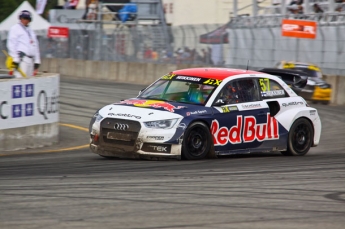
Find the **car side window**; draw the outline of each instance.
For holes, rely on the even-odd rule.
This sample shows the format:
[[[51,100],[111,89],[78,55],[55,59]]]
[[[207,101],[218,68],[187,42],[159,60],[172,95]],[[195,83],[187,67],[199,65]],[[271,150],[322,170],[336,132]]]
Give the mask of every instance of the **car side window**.
[[[260,99],[259,95],[259,91],[256,84],[253,79],[241,79],[239,80],[235,80],[231,81],[223,87],[223,88],[220,92],[216,100],[221,100],[226,104],[242,103],[247,102],[257,101]]]
[[[260,90],[262,98],[265,99],[277,98],[288,97],[287,94],[281,85],[274,80],[267,78],[260,78],[259,80],[258,78],[258,83],[260,86]]]

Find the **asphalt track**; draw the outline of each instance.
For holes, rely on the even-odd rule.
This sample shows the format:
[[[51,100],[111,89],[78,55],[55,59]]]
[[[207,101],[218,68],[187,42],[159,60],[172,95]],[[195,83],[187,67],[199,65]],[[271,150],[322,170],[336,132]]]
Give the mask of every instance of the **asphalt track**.
[[[103,105],[136,95],[143,86],[70,79],[63,76],[61,84],[60,111],[61,129],[60,144],[42,149],[13,152],[0,152],[0,229],[63,228],[166,228],[198,229],[203,228],[300,228],[327,229],[345,228],[345,107],[317,105],[323,124],[321,143],[304,157],[285,157],[279,154],[258,154],[197,161],[151,161],[129,160],[108,160],[91,153],[85,146],[88,142],[87,128],[90,118],[97,109]]]

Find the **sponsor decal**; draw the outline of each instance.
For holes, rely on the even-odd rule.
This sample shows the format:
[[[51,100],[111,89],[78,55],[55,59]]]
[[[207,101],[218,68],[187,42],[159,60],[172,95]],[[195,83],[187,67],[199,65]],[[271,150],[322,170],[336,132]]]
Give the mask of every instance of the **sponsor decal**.
[[[222,81],[223,80],[211,79],[207,79],[207,80],[203,82],[203,84],[212,85],[219,86]]]
[[[164,136],[147,136],[147,139],[160,140],[164,140]]]
[[[316,37],[317,25],[317,21],[299,20],[287,19],[283,19],[281,28],[282,36],[294,37],[299,38],[304,38],[315,39]]]
[[[231,111],[238,111],[238,110],[237,106],[223,106],[222,108],[221,106],[223,113],[227,113]]]
[[[208,112],[205,110],[196,110],[198,111],[191,112],[187,112],[186,114],[187,116],[194,115],[203,114]]]
[[[141,119],[141,116],[138,116],[129,114],[115,113],[108,113],[109,116],[116,116],[127,117],[132,118],[132,117],[137,119]]]
[[[16,104],[12,105],[12,118],[17,118],[22,117],[22,104]]]
[[[169,103],[163,101],[155,100],[125,100],[120,102],[122,103],[120,104],[128,104],[140,107],[149,107],[158,108],[162,108],[170,112],[174,112],[176,108],[177,109],[181,109],[186,107],[184,106],[177,106],[177,107]]]
[[[316,111],[315,110],[311,110],[310,113],[310,115],[315,115],[316,113]]]
[[[243,109],[251,109],[258,108],[262,107],[260,103],[256,103],[252,104],[243,104],[241,105]]]
[[[0,118],[3,119],[7,119],[8,118],[8,114],[7,116],[3,111],[4,110],[3,107],[9,103],[6,101],[1,101],[0,106]]]
[[[176,74],[170,73],[169,74],[162,76],[161,79],[170,80],[174,77],[176,76]]]
[[[228,144],[228,143],[233,144],[247,143],[252,142],[256,140],[260,142],[266,140],[272,140],[279,139],[279,126],[277,120],[268,113],[267,114],[267,123],[257,123],[255,116],[247,116],[237,115],[237,124],[229,128],[229,129],[225,126],[220,127],[217,120],[213,120],[211,124],[211,132],[213,139],[214,145],[220,145],[220,146]]]
[[[24,85],[13,85],[12,88],[12,98],[15,99],[27,97],[33,97],[34,95],[34,84],[26,84]]]
[[[201,78],[193,77],[183,76],[180,76],[176,77],[176,79],[181,80],[194,81],[198,82],[202,79]]]
[[[285,91],[283,90],[276,90],[272,91],[269,91],[261,92],[261,95],[264,97],[269,97],[280,96],[285,95]]]
[[[58,104],[58,96],[57,96],[55,91],[53,92],[51,97],[48,96],[46,91],[45,90],[41,90],[38,95],[37,104],[38,113],[44,117],[44,119],[48,119],[48,114],[55,113],[57,113],[59,109]]]
[[[13,85],[12,88],[12,97],[13,99],[22,98],[22,85]]]
[[[33,116],[34,112],[34,104],[32,103],[28,103],[26,104],[25,105],[25,116]]]
[[[282,102],[282,106],[286,107],[289,106],[300,105],[304,105],[304,103],[302,102],[297,102],[293,101],[295,102],[283,103]]]
[[[166,153],[170,153],[171,149],[171,145],[163,144],[156,144],[148,143],[144,143],[142,148],[140,149],[146,152],[151,152]]]
[[[23,85],[13,85],[12,88],[12,99],[19,99],[23,98],[34,97],[34,84],[27,84]],[[12,107],[12,118],[18,118],[26,116],[33,116],[34,112],[34,103],[27,103],[25,104],[13,104]],[[6,103],[7,105],[7,101],[2,101],[0,105],[0,116],[2,119],[6,119],[9,117],[2,113],[2,108]]]
[[[34,84],[26,84],[25,87],[25,97],[33,97],[34,95]]]

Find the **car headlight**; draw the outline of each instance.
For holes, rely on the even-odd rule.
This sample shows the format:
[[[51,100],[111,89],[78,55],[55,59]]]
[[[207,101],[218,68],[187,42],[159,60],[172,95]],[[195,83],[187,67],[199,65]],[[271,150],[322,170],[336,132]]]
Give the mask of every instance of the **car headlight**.
[[[154,121],[144,122],[144,124],[147,128],[164,129],[169,129],[173,127],[176,123],[178,121],[178,117],[177,119],[160,120]]]
[[[97,113],[93,116],[96,117],[95,121],[98,122],[102,120],[103,119],[103,115],[102,117],[99,113]]]

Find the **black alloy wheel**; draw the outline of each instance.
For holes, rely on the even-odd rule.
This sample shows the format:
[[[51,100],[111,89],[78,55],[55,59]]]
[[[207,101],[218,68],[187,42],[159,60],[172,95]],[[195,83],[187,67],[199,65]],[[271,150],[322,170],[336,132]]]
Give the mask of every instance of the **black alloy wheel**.
[[[308,120],[304,118],[301,118],[295,121],[290,129],[288,140],[288,144],[287,151],[281,153],[284,155],[302,156],[306,154],[310,149],[312,145],[314,136],[314,133],[312,125]]]
[[[208,153],[210,150],[212,142],[212,139],[210,131],[208,127],[204,123],[200,122],[195,122],[190,125],[187,129],[184,134],[184,137],[182,145],[182,157],[185,159],[190,160],[194,160],[201,159],[205,158]]]

